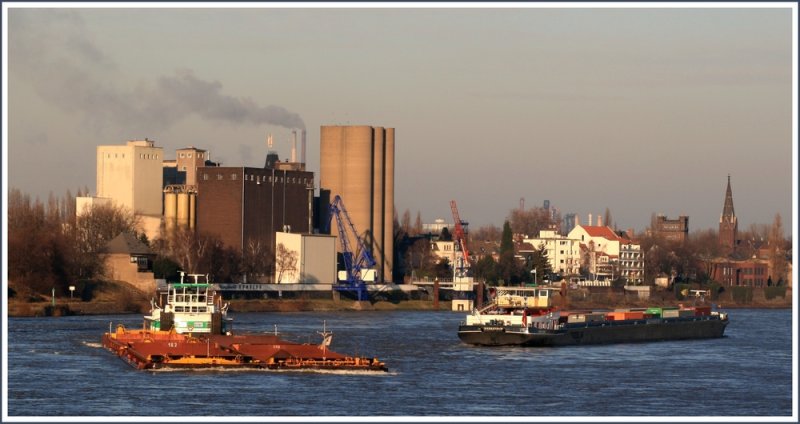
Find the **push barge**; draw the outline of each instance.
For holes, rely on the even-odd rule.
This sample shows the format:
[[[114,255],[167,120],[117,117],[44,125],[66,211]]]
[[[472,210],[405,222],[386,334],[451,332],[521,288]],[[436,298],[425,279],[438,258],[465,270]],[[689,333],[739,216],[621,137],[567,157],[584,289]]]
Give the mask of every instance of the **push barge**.
[[[728,314],[711,310],[710,306],[655,308],[639,308],[608,310],[559,310],[551,305],[552,289],[540,288],[508,288],[498,290],[494,301],[480,310],[475,310],[459,325],[458,336],[465,343],[484,346],[558,346],[623,343],[689,339],[721,338],[728,323]]]
[[[220,297],[208,282],[199,282],[203,275],[191,274],[194,282],[186,283],[181,273],[181,282],[167,285],[166,300],[163,308],[151,300],[151,315],[145,316],[142,329],[126,329],[121,323],[102,336],[103,346],[137,369],[188,368],[220,368],[294,370],[334,370],[387,372],[387,366],[376,358],[340,354],[329,349],[333,334],[325,329],[319,333],[322,338],[321,344],[297,343],[281,339],[277,334],[232,334],[231,319],[227,317],[228,304],[223,305]]]

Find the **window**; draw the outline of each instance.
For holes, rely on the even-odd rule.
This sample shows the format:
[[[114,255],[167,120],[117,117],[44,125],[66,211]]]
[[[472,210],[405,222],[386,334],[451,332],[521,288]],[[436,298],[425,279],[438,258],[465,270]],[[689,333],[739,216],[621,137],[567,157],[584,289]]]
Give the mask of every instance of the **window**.
[[[223,179],[223,175],[221,174],[217,174],[217,178],[218,180],[222,180]]]
[[[203,175],[203,180],[208,180],[208,175],[209,174],[205,173]]]
[[[179,156],[180,158],[184,158],[184,153],[180,153]]]
[[[182,168],[182,171],[186,171],[187,169],[186,165],[185,167],[184,165]]]
[[[192,153],[188,153],[187,156],[187,158],[192,158]]]
[[[268,179],[270,183],[273,182],[273,178],[270,176]]]
[[[233,174],[231,174],[231,180],[237,180],[237,174],[235,173]]]

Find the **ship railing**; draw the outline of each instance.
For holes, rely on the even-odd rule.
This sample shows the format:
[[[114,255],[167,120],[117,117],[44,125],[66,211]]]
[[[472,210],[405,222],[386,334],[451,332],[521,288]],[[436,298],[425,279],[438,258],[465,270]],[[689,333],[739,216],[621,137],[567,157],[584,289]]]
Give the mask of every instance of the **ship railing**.
[[[494,301],[493,301],[488,304],[484,306],[477,310],[478,315],[479,314],[482,314],[490,310],[496,306],[496,302]]]

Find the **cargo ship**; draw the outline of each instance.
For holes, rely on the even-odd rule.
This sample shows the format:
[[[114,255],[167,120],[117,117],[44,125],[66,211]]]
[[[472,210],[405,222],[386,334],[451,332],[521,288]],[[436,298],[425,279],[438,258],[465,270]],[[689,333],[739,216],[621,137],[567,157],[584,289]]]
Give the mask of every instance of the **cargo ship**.
[[[464,343],[483,346],[539,346],[548,347],[578,345],[642,342],[672,340],[715,338],[722,337],[728,322],[728,314],[711,310],[710,306],[636,308],[609,310],[562,310],[553,306],[551,300],[555,289],[543,288],[498,288],[494,300],[488,305],[467,315],[465,321],[461,322],[458,329],[458,336]]]
[[[145,316],[142,329],[127,329],[121,323],[113,329],[113,323],[109,323],[109,331],[102,336],[102,346],[112,352],[135,368],[139,370],[197,368],[223,368],[289,370],[330,370],[382,372],[388,371],[386,364],[374,358],[341,354],[330,350],[333,333],[327,330],[324,321],[320,344],[290,342],[278,335],[276,327],[274,334],[234,334],[232,330],[232,319],[227,316],[229,304],[224,304],[205,275],[189,274],[190,283],[184,281],[185,274],[181,273],[181,282],[168,284],[165,292],[160,295],[161,302],[151,301],[150,315]]]

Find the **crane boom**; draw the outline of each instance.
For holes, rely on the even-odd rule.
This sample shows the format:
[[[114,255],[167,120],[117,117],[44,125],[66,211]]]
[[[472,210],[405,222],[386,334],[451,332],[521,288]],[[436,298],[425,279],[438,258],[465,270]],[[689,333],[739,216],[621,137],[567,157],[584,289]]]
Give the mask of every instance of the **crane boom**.
[[[330,219],[336,219],[342,254],[347,279],[341,280],[345,283],[334,286],[338,290],[355,290],[358,294],[358,300],[363,300],[366,290],[362,273],[363,270],[370,270],[376,263],[370,251],[359,236],[354,225],[351,220],[343,202],[340,196],[336,195],[333,202],[329,205]],[[354,238],[357,246],[357,251],[353,253],[350,238],[351,234]]]
[[[466,237],[463,226],[467,224],[460,219],[456,202],[454,199],[450,203],[455,226],[455,233],[456,241],[461,249],[463,260],[463,268],[469,268],[470,266],[469,252],[467,246]]]

